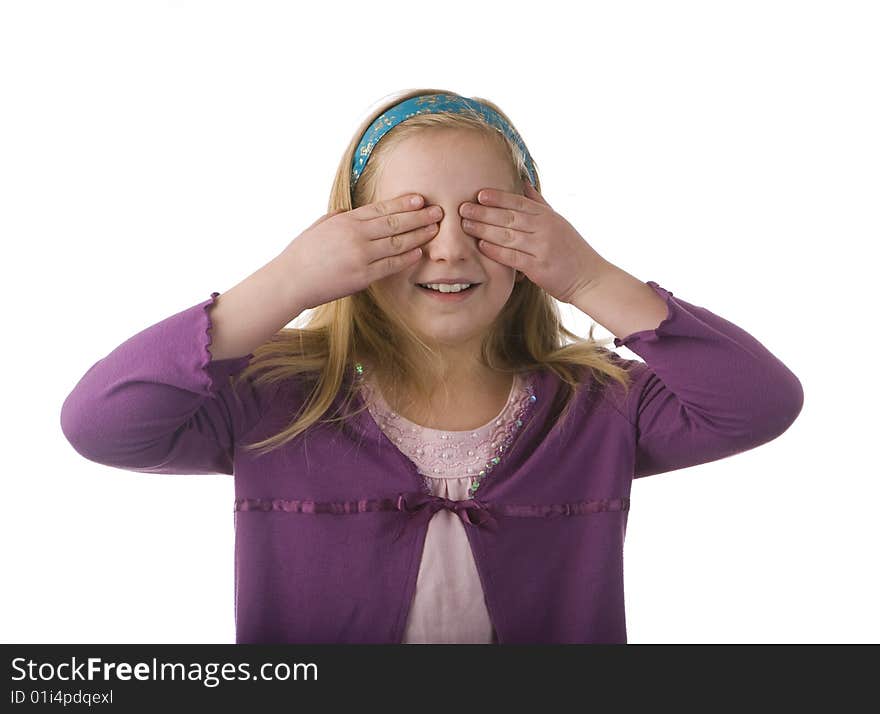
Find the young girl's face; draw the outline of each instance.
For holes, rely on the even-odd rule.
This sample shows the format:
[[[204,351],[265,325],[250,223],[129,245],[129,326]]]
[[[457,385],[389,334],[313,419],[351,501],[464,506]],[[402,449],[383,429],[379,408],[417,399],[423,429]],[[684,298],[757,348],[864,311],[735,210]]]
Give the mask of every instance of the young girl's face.
[[[411,326],[430,344],[478,351],[482,336],[500,312],[512,292],[517,275],[515,269],[496,262],[480,252],[476,237],[462,230],[460,208],[463,202],[477,203],[478,190],[485,188],[521,193],[520,182],[501,149],[473,132],[448,130],[429,130],[404,141],[387,157],[379,174],[374,201],[387,200],[408,193],[418,193],[425,198],[424,206],[439,205],[443,210],[438,231],[432,239],[422,245],[422,256],[415,264],[376,282],[403,314]],[[452,277],[456,282],[480,283],[450,300],[417,285]]]

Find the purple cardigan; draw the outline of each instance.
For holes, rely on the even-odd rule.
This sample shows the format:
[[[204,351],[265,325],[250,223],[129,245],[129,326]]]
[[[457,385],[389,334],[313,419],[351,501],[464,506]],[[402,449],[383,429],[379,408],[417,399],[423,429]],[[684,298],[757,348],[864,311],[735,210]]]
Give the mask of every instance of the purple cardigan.
[[[382,433],[367,410],[339,424],[315,425],[282,448],[259,458],[236,447],[276,434],[294,416],[308,394],[296,380],[257,389],[250,379],[233,388],[229,376],[243,370],[252,356],[210,361],[210,309],[219,293],[134,335],[88,369],[60,410],[62,431],[78,454],[98,463],[135,472],[173,474],[234,474],[236,643],[400,643],[413,596],[429,517],[439,508],[453,508],[463,520],[499,643],[626,643],[623,553],[632,479],[710,462],[757,447],[781,435],[799,415],[804,397],[799,379],[755,338],[730,322],[647,281],[667,303],[668,314],[657,328],[613,339],[645,360],[628,360],[611,353],[633,376],[629,395],[613,380],[601,393],[590,379],[578,390],[570,417],[552,430],[560,410],[561,380],[548,369],[533,373],[534,397],[507,452],[486,476],[473,499],[457,503],[427,496],[415,465]]]

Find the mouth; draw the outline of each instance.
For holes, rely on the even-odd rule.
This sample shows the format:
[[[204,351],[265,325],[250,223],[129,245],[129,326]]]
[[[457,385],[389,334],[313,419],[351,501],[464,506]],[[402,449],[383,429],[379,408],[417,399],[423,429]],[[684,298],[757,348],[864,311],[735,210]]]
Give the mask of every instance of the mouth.
[[[451,302],[455,302],[465,300],[481,286],[481,283],[472,283],[468,288],[460,290],[457,292],[443,292],[417,284],[415,286],[417,290],[436,300]]]

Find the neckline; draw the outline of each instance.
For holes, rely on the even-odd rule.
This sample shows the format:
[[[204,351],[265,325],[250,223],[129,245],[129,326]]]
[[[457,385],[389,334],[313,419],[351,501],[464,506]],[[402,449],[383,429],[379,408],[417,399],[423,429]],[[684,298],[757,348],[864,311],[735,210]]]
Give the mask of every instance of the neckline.
[[[514,373],[512,383],[506,400],[500,411],[482,425],[469,429],[439,429],[418,424],[392,409],[383,396],[380,389],[373,379],[366,378],[369,382],[368,387],[381,408],[408,425],[417,427],[424,433],[432,435],[448,434],[462,436],[466,434],[479,433],[488,430],[510,407],[512,401],[517,393],[521,378],[519,373]]]
[[[495,457],[480,474],[469,492],[471,498],[479,487],[481,499],[485,494],[485,487],[480,488],[484,478],[492,472],[488,482],[489,489],[496,482],[504,478],[512,467],[512,455],[521,449],[527,432],[534,422],[536,413],[546,411],[546,395],[551,382],[555,378],[551,371],[540,370],[523,374],[523,387],[530,395],[516,415],[516,433],[504,447],[505,458]],[[430,486],[419,471],[417,465],[394,444],[379,426],[368,412],[368,405],[360,388],[354,390],[354,402],[359,405],[358,414],[358,430],[361,435],[370,435],[379,444],[384,444],[389,447],[390,457],[398,461],[417,485],[420,492],[431,494]],[[352,379],[360,383],[364,378],[364,366],[359,362],[354,365]]]

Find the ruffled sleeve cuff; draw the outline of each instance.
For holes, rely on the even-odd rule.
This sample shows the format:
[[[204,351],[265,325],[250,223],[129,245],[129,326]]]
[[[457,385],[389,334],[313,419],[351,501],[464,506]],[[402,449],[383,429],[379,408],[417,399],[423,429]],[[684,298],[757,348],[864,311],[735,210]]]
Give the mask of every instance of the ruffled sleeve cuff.
[[[219,292],[212,292],[209,299],[200,304],[196,314],[199,322],[197,331],[198,341],[196,347],[195,368],[198,374],[199,393],[209,396],[215,393],[225,386],[229,378],[244,370],[254,356],[254,352],[241,357],[214,360],[209,350],[213,340],[213,324],[211,320],[211,309],[216,303]]]
[[[662,335],[676,334],[676,328],[685,316],[682,315],[682,308],[673,297],[673,292],[663,288],[654,281],[647,281],[648,285],[667,303],[667,315],[656,328],[634,332],[622,338],[614,337],[614,345],[618,347],[627,345],[634,342],[657,342]]]

